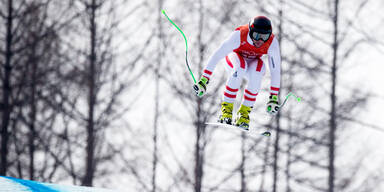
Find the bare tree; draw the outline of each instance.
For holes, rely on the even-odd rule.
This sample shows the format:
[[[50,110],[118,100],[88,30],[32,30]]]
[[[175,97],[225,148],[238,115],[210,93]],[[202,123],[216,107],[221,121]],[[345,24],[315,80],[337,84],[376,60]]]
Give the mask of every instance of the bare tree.
[[[315,65],[304,67],[310,74],[315,72],[320,75],[322,74],[327,75],[329,71],[331,79],[330,84],[331,88],[329,92],[331,106],[329,109],[325,109],[317,103],[324,103],[320,99],[313,95],[308,95],[310,100],[314,100],[317,106],[313,108],[315,111],[326,114],[328,115],[323,118],[329,118],[329,128],[326,132],[318,133],[320,137],[314,135],[313,138],[317,138],[317,140],[321,138],[327,138],[328,142],[317,146],[307,146],[310,151],[324,151],[324,146],[327,151],[327,156],[322,155],[317,157],[319,159],[317,162],[308,154],[305,156],[300,157],[292,154],[296,153],[289,149],[288,149],[290,162],[286,164],[291,167],[293,163],[303,162],[304,163],[308,163],[315,169],[322,169],[326,170],[328,174],[327,181],[327,188],[321,187],[325,184],[319,184],[315,180],[300,178],[302,179],[292,178],[297,182],[305,183],[313,189],[318,190],[338,191],[341,189],[337,187],[335,160],[338,155],[336,153],[336,144],[337,138],[341,138],[343,127],[346,123],[345,118],[340,118],[340,114],[346,114],[347,111],[356,110],[366,103],[367,95],[366,93],[362,93],[356,94],[356,99],[345,98],[337,99],[336,88],[341,87],[337,77],[338,72],[337,71],[341,64],[340,60],[345,60],[345,56],[350,56],[351,51],[347,49],[346,54],[342,53],[338,48],[341,42],[341,39],[345,39],[345,33],[340,33],[338,1],[329,1],[328,6],[330,7],[329,16],[323,11],[312,7],[301,2],[297,2],[298,6],[302,6],[309,10],[308,14],[315,15],[325,15],[325,18],[330,18],[333,27],[332,36],[333,40],[331,43],[325,42],[319,38],[317,34],[320,30],[312,29],[307,26],[302,25],[288,18],[290,24],[296,25],[310,34],[312,38],[317,40],[323,44],[332,48],[330,52],[330,65],[327,65],[328,59],[319,57],[315,52],[310,50],[310,46],[297,46],[298,50],[303,53],[299,54],[309,55],[314,61],[322,65]],[[313,125],[308,124],[304,127],[309,127],[327,126],[317,120]],[[293,42],[291,38],[287,35],[289,42]],[[289,141],[292,142],[292,137],[289,135]],[[344,111],[347,105],[349,105],[348,110]],[[326,89],[324,86],[318,86],[322,89]],[[348,27],[346,27],[344,32],[348,31]],[[351,46],[352,51],[356,46]],[[346,103],[355,103],[351,105]],[[290,187],[286,190],[291,190]],[[342,58],[338,56],[343,55]]]
[[[14,18],[13,11],[13,0],[7,0],[7,6],[6,27],[6,36],[4,58],[5,56],[5,62],[3,65],[3,72],[4,74],[2,80],[2,101],[1,105],[2,109],[2,113],[1,136],[1,158],[0,175],[6,175],[7,173],[8,161],[7,163],[8,149],[9,132],[8,130],[10,115],[12,111],[12,107],[10,103],[11,87],[10,83],[12,70],[12,58],[13,52],[12,48],[13,42],[13,32],[12,34]]]
[[[44,164],[36,164],[35,152],[40,151],[49,156],[48,151],[42,149],[42,143],[40,138],[48,135],[52,136],[51,126],[54,121],[58,111],[54,110],[46,105],[44,95],[50,92],[49,86],[55,84],[58,77],[55,72],[59,70],[61,63],[59,58],[60,56],[58,31],[66,25],[68,21],[51,17],[51,13],[50,7],[56,8],[60,7],[52,1],[47,0],[45,1],[18,1],[13,9],[15,17],[12,19],[16,26],[11,29],[13,40],[12,43],[12,74],[9,78],[9,102],[13,109],[10,114],[9,125],[12,131],[8,131],[8,145],[3,145],[10,151],[6,157],[8,158],[7,169],[8,175],[23,178],[26,174],[31,179],[39,178],[45,180],[45,176],[49,171],[51,176],[56,171],[47,169],[49,163],[51,162],[49,158],[44,159]],[[59,16],[65,11],[56,9],[55,14]],[[45,80],[52,79],[52,81]],[[55,99],[50,98],[51,101]]]
[[[333,54],[332,59],[331,80],[332,78],[331,89],[331,95],[330,93],[331,99],[330,115],[329,138],[329,164],[328,191],[333,192],[335,189],[335,151],[336,145],[335,147],[336,136],[335,138],[337,126],[336,119],[336,93],[337,75],[338,45],[338,34],[339,36],[338,29],[338,25],[339,5],[339,1],[335,0],[333,5],[334,9],[333,16],[333,37],[332,50]]]
[[[278,113],[275,119],[276,125],[276,133],[274,146],[274,150],[273,159],[274,159],[273,164],[273,186],[272,191],[274,192],[278,191],[278,179],[279,166],[278,161],[279,163],[280,143],[280,131],[281,127],[280,122],[281,115],[282,114]],[[282,46],[282,37],[284,32],[283,30],[283,26],[284,18],[283,11],[284,1],[280,0],[279,3],[280,6],[278,10],[278,17],[279,23],[277,28],[279,33],[278,38],[279,44],[281,48]],[[281,82],[280,86],[283,87],[285,83]],[[282,79],[283,79],[284,75],[283,77],[284,72],[281,73]],[[285,62],[283,58],[281,62]]]
[[[82,185],[92,186],[94,181],[100,174],[105,175],[111,172],[107,167],[103,166],[111,163],[114,157],[121,152],[122,146],[114,146],[113,142],[106,139],[107,130],[119,122],[115,121],[121,119],[131,108],[130,104],[122,105],[122,95],[127,93],[130,90],[134,90],[134,85],[149,68],[138,68],[137,63],[142,60],[143,50],[148,44],[152,37],[147,39],[145,44],[136,47],[136,51],[132,51],[128,61],[123,61],[116,51],[121,48],[123,42],[115,40],[123,37],[115,34],[122,34],[121,31],[123,22],[132,12],[121,11],[128,1],[107,1],[91,0],[89,1],[80,1],[74,9],[75,12],[80,9],[86,11],[81,13],[82,17],[72,23],[72,29],[74,29],[66,39],[72,38],[87,39],[88,45],[77,44],[71,39],[64,45],[72,49],[67,54],[72,55],[80,59],[69,62],[77,64],[72,64],[70,79],[67,79],[73,88],[81,91],[69,94],[68,101],[66,101],[69,105],[65,106],[65,115],[69,116],[76,125],[74,126],[85,127],[84,132],[77,129],[72,125],[71,127],[77,131],[81,136],[87,138],[85,143],[79,142],[77,146],[72,146],[72,153],[77,152],[81,150],[85,151],[84,175],[80,179]],[[132,92],[130,98],[134,101],[136,96],[141,92]],[[87,108],[86,112],[83,110],[86,103]],[[80,168],[75,165],[75,170]],[[131,49],[132,45],[127,47]]]
[[[154,67],[155,69],[155,102],[153,132],[153,151],[152,172],[152,192],[156,192],[157,190],[157,177],[158,155],[158,130],[160,114],[159,104],[160,102],[160,82],[161,78],[160,71],[162,64],[162,57],[164,56],[163,47],[164,43],[162,42],[164,41],[163,36],[163,31],[162,16],[160,11],[158,11],[158,35],[158,47],[157,62]],[[159,0],[158,3],[158,10],[161,10],[163,5],[163,0]]]
[[[95,1],[97,0],[92,0],[90,4],[86,3],[87,11],[89,12],[90,34],[90,45],[89,66],[87,75],[89,92],[88,95],[88,108],[87,133],[86,156],[86,164],[85,175],[83,179],[82,184],[88,186],[92,186],[95,169],[96,168],[94,148],[95,142],[94,114],[97,97],[96,90],[96,61],[97,63],[96,52],[96,11],[100,5]]]

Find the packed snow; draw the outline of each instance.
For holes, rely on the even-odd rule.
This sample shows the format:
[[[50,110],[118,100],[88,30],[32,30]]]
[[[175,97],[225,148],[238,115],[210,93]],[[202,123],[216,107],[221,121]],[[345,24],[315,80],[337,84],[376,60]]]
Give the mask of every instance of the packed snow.
[[[70,186],[54,184],[36,182],[36,181],[25,180],[9,177],[4,177],[0,176],[0,192],[118,192],[114,190],[90,187]]]

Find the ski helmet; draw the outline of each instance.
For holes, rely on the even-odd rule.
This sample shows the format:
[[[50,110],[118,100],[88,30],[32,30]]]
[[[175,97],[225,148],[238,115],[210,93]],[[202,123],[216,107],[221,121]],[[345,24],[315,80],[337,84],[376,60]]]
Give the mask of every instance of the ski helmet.
[[[271,35],[272,31],[272,27],[271,22],[267,17],[263,16],[258,16],[251,20],[249,24],[249,34],[251,38],[252,39],[257,41],[258,40],[262,40],[265,42],[268,40]]]

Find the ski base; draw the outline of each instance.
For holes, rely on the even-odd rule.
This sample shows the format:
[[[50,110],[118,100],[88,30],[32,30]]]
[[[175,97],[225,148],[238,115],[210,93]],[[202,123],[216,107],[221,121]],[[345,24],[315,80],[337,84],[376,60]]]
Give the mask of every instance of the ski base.
[[[240,130],[239,129],[245,132],[250,132],[249,129],[250,128],[244,128],[239,126],[222,123],[216,122],[206,122],[208,123],[204,123],[207,125],[219,127],[223,127],[232,129],[236,129]],[[270,137],[271,135],[272,134],[268,131],[266,131],[262,133],[259,135],[267,136],[265,137]]]
[[[239,126],[222,123],[216,122],[208,122],[204,124],[207,124],[205,125],[219,126],[229,128],[235,129],[239,129],[243,131],[247,131],[248,133],[249,129],[250,128],[244,128]]]

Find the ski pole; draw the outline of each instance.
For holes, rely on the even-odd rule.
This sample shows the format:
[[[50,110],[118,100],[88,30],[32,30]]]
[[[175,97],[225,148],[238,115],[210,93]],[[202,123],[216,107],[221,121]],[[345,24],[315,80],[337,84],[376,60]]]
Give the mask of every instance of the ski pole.
[[[278,112],[279,112],[286,103],[289,97],[290,98],[292,96],[296,98],[297,102],[300,102],[301,100],[302,99],[291,92],[289,92],[287,96],[285,98],[283,102],[280,106]],[[271,133],[267,130],[268,131],[263,132],[261,135],[269,137],[270,135],[271,137]],[[275,117],[276,115],[272,117],[271,122]]]
[[[280,112],[280,110],[285,104],[289,97],[293,96],[293,98],[294,96],[299,103],[301,100],[302,99],[291,92],[286,96],[286,97],[279,109]]]
[[[188,56],[188,46],[187,39],[185,35],[181,29],[169,18],[165,12],[165,10],[161,10],[161,11],[171,24],[176,27],[177,30],[183,35],[185,42],[186,50],[186,54],[185,59],[187,67],[190,73],[195,84],[196,84],[196,81],[194,76],[192,72],[188,63],[187,54]]]

